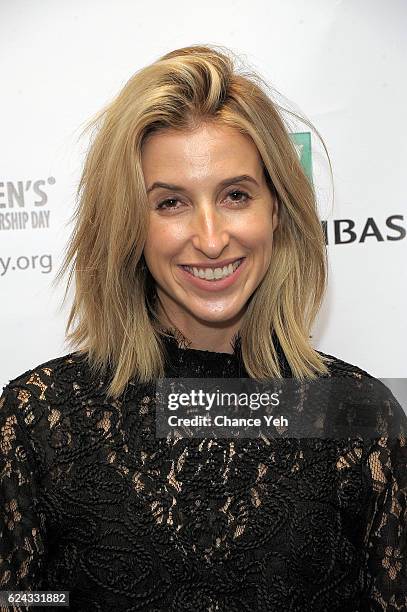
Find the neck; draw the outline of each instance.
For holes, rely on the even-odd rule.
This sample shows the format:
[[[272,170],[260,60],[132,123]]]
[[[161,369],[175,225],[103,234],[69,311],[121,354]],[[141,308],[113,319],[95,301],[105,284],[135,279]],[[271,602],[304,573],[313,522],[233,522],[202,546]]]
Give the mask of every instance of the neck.
[[[158,329],[170,331],[183,345],[189,348],[207,351],[233,354],[235,342],[241,325],[241,318],[234,322],[227,324],[223,323],[218,325],[202,322],[196,319],[186,322],[178,321],[178,316],[174,319],[162,312],[159,318]]]

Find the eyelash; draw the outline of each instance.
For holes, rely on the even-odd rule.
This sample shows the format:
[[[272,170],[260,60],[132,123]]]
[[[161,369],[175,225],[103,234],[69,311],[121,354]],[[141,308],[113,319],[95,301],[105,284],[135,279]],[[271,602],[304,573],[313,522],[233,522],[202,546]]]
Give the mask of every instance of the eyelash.
[[[172,206],[168,207],[163,206],[168,202],[179,201],[178,198],[167,198],[157,204],[156,209],[163,210],[176,210],[176,208]],[[245,196],[245,200],[235,201],[236,204],[247,202],[245,201],[249,200],[253,198],[247,193],[241,190],[236,190],[236,189],[231,191],[226,195],[230,196],[232,194],[237,194]]]

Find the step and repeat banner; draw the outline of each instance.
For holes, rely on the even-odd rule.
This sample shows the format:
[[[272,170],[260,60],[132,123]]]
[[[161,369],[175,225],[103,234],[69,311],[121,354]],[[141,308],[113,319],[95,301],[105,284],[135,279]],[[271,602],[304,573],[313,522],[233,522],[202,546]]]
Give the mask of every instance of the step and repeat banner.
[[[206,2],[204,8],[184,1],[150,3],[119,0],[115,3],[97,0],[63,2],[15,0],[0,2],[0,58],[2,89],[0,100],[0,342],[0,383],[2,387],[17,375],[49,359],[66,354],[72,349],[65,343],[65,326],[72,294],[62,309],[63,285],[56,289],[51,286],[73,227],[69,222],[75,206],[75,195],[88,143],[80,134],[87,121],[117,94],[134,72],[171,50],[191,44],[219,44],[230,48],[263,77],[276,92],[276,101],[284,107],[307,118],[323,138],[332,164],[333,185],[326,153],[314,129],[287,113],[291,133],[305,169],[313,180],[325,233],[329,259],[329,289],[313,330],[313,346],[363,368],[378,378],[407,379],[406,339],[407,285],[406,195],[407,131],[404,118],[406,99],[405,64],[407,41],[405,36],[407,8],[402,0],[343,2],[335,0],[258,0],[252,4],[239,0],[232,3]]]

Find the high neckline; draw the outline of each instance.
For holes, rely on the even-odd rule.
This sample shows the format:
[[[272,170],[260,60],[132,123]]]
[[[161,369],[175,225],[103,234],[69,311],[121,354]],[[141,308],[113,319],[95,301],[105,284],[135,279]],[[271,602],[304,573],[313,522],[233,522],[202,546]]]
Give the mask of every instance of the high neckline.
[[[162,329],[167,335],[162,334],[165,347],[172,351],[179,351],[183,354],[193,357],[197,357],[216,360],[216,359],[235,358],[241,358],[241,337],[238,331],[235,333],[230,343],[232,352],[212,351],[204,349],[192,348],[188,339],[179,332],[171,328]]]
[[[242,377],[249,377],[244,365],[241,347],[241,337],[239,332],[233,335],[231,342],[232,353],[205,350],[190,347],[190,343],[181,333],[170,328],[166,328],[162,330],[169,335],[162,335],[163,343],[167,353],[167,361],[169,369],[181,371],[184,368],[193,370],[197,365],[204,364],[213,368],[230,368],[231,371],[235,371],[237,376]],[[281,371],[283,377],[292,377],[292,373],[289,365],[276,334],[273,331],[272,338],[277,354]],[[182,368],[178,367],[181,363],[184,367]]]

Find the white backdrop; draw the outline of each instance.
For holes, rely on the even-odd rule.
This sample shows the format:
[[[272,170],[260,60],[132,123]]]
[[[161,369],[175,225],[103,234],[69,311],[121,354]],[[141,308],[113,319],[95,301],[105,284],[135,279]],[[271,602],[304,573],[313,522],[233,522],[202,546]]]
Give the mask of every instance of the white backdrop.
[[[77,140],[86,121],[118,92],[135,71],[173,49],[192,44],[221,44],[235,51],[286,97],[288,103],[310,119],[325,139],[333,165],[335,192],[333,207],[326,157],[312,134],[314,177],[322,217],[327,221],[330,266],[329,290],[313,333],[314,346],[385,378],[407,378],[406,339],[407,326],[405,180],[407,159],[405,58],[406,54],[407,6],[403,0],[350,0],[268,0],[223,2],[208,0],[203,7],[185,0],[145,2],[128,0],[81,0],[59,1],[1,0],[0,5],[0,64],[1,72],[0,123],[1,142],[0,157],[0,385],[44,361],[70,352],[63,338],[68,309],[58,312],[62,291],[50,288],[72,226],[66,225],[74,206],[74,199],[87,142]],[[343,230],[354,223],[354,236]],[[342,228],[335,242],[335,226]]]

